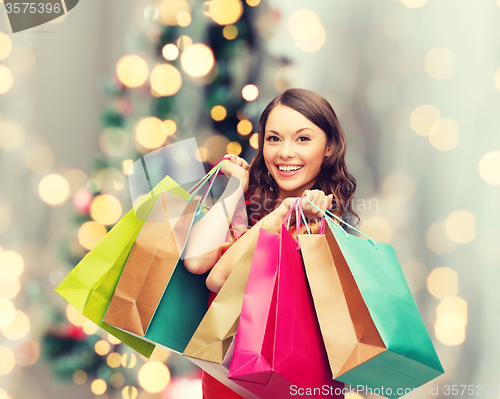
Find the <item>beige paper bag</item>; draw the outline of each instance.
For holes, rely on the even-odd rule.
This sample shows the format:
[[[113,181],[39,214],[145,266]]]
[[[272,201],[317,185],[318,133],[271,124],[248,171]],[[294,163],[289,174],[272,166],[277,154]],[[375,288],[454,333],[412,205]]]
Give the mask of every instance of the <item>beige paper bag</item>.
[[[381,353],[387,350],[370,315],[362,296],[331,230],[327,227],[325,234],[299,234],[299,241],[307,275],[321,331],[327,352],[333,379]]]

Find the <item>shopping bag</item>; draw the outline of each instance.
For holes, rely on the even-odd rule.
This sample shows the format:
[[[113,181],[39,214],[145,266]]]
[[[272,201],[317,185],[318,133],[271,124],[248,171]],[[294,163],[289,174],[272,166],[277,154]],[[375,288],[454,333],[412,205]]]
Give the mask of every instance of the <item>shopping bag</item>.
[[[223,163],[221,162],[209,172],[202,181],[210,181],[200,202],[192,199],[202,185],[197,184],[198,188],[191,193],[184,191],[180,197],[164,192],[150,216],[154,221],[146,222],[131,252],[105,315],[104,322],[154,343],[178,352],[183,351],[204,315],[209,292],[205,282],[207,274],[199,275],[193,274],[185,269],[181,255],[185,247],[187,237],[193,224],[204,216],[201,207],[205,200]],[[176,208],[175,218],[169,216],[170,208]],[[180,209],[183,213],[177,218]]]
[[[326,394],[332,397],[342,398],[344,383],[332,380],[327,356],[297,243],[293,238],[286,226],[282,224],[279,236],[273,236],[264,231],[259,234],[257,248],[263,244],[263,250],[255,252],[246,287],[238,329],[235,341],[235,349],[228,377],[262,399],[271,399],[294,396],[301,392],[309,397],[319,398]],[[297,232],[301,228],[297,224]]]
[[[321,329],[334,378],[352,385],[360,385],[374,389],[378,387],[380,395],[396,398],[408,392],[406,388],[413,389],[431,380],[444,372],[407,283],[393,248],[388,244],[358,237],[347,233],[329,217],[325,235],[299,235],[299,241]]]
[[[179,186],[171,178],[167,176],[146,196],[115,225],[106,235],[80,262],[54,290],[89,319],[133,349],[145,356],[149,357],[154,349],[154,345],[142,339],[103,323],[103,318],[132,246],[146,219],[163,190],[171,190],[175,193]]]
[[[227,377],[234,347],[234,337],[237,331],[246,283],[254,254],[260,252],[256,246],[259,235],[262,231],[277,234],[276,230],[264,224],[262,220],[237,240],[222,256],[217,263],[226,267],[231,267],[232,271],[211,305],[183,353],[185,357],[244,398],[254,398],[255,396]]]

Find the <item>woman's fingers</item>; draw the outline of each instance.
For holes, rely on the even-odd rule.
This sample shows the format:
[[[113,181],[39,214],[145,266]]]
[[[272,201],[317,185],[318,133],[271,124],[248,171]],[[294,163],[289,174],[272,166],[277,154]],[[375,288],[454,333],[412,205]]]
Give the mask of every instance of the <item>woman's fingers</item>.
[[[249,170],[249,166],[247,162],[242,158],[234,154],[227,154],[222,158],[229,158],[230,160],[230,161],[243,168],[246,170]]]

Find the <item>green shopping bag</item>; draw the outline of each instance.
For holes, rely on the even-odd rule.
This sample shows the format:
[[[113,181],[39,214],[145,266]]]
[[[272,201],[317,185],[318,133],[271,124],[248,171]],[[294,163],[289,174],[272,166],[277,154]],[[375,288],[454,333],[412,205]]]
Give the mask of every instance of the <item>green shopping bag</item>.
[[[311,273],[317,268],[328,269],[318,263],[329,263],[335,270],[335,274],[330,270],[323,270],[323,279],[340,282],[334,292],[325,288],[318,276],[310,275],[310,286],[332,369],[343,370],[333,375],[335,379],[354,386],[373,389],[373,393],[392,398],[399,397],[444,373],[443,369],[408,285],[392,245],[372,240],[367,236],[368,240],[349,234],[332,219],[326,217],[328,228],[325,235],[298,235],[307,271],[309,258]],[[352,353],[339,363],[339,351],[330,350],[336,347],[343,349],[353,335],[355,340]],[[329,213],[336,219],[362,234],[336,216]],[[322,252],[321,260],[313,254],[318,251]]]
[[[89,252],[54,290],[84,315],[99,326],[136,351],[149,358],[155,346],[151,343],[108,325],[102,322],[106,310],[133,244],[146,219],[163,190],[165,190],[181,195],[184,190],[175,182],[167,176],[145,197],[117,223],[95,247]]]

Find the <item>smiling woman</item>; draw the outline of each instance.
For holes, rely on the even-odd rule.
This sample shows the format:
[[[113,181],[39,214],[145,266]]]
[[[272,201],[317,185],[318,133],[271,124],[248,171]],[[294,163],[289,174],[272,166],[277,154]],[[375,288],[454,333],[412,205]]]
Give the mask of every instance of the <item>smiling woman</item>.
[[[278,104],[269,115],[266,126],[263,154],[266,166],[279,187],[278,199],[283,200],[289,197],[300,197],[303,191],[312,187],[321,169],[324,159],[333,154],[332,143],[327,144],[327,137],[324,131],[300,113],[285,105]],[[294,126],[304,126],[295,132]]]
[[[333,213],[340,217],[345,214],[357,217],[351,205],[351,200],[356,189],[356,180],[348,171],[345,163],[346,145],[346,138],[335,113],[329,102],[319,94],[305,89],[289,89],[273,100],[262,113],[259,124],[258,141],[258,150],[250,169],[247,196],[250,200],[249,209],[249,221],[253,224],[271,211],[286,198],[302,196],[305,190],[318,190],[333,197]]]

